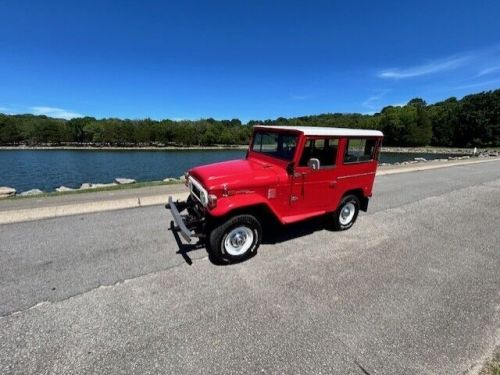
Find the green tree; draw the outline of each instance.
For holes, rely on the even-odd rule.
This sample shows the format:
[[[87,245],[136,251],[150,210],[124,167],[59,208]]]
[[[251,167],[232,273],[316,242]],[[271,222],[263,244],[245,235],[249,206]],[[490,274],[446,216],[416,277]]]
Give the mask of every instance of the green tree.
[[[8,144],[6,145],[12,144],[14,145],[20,142],[22,138],[20,133],[17,127],[14,123],[0,123],[0,143],[3,144]]]
[[[85,117],[81,118],[74,118],[68,121],[67,124],[71,138],[71,141],[74,142],[83,143],[85,140],[84,127],[94,121],[95,121],[95,118],[89,117]]]
[[[106,119],[97,119],[90,117],[67,120],[49,118],[45,116],[23,115],[0,115],[0,144],[61,144],[69,142],[85,143],[89,142],[106,145],[142,145],[146,144],[167,145],[175,144],[180,145],[247,144],[254,124],[274,125],[316,126],[379,129],[385,133],[384,144],[396,146],[418,146],[431,144],[438,146],[500,146],[500,89],[467,96],[459,100],[452,98],[429,106],[422,98],[411,99],[405,107],[386,107],[379,113],[372,115],[364,115],[353,113],[329,113],[291,118],[280,117],[276,119],[251,120],[244,126],[239,119],[217,120],[211,118],[194,121],[177,121],[167,120],[157,121],[149,119],[134,120],[110,118]]]

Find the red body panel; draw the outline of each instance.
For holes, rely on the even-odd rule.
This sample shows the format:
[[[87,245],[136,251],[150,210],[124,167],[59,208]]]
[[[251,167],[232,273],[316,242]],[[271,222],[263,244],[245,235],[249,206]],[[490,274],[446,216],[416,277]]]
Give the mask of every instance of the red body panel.
[[[263,162],[257,159],[249,158],[245,160],[234,160],[206,165],[197,167],[190,170],[189,174],[195,178],[205,187],[210,191],[222,190],[225,184],[232,190],[243,189],[250,189],[254,187],[261,187],[270,186],[276,184],[278,178],[277,176],[279,168],[272,164]]]
[[[234,210],[257,205],[264,205],[284,224],[294,222],[336,210],[342,198],[347,192],[356,190],[361,192],[362,196],[367,198],[371,196],[377,166],[378,152],[383,137],[371,138],[377,140],[373,160],[353,163],[344,163],[343,157],[347,143],[347,137],[331,137],[338,139],[338,146],[335,166],[315,170],[305,166],[298,166],[302,151],[307,139],[313,139],[297,131],[298,140],[295,154],[292,161],[295,166],[293,175],[287,168],[291,161],[281,160],[256,152],[249,151],[245,159],[212,164],[196,167],[189,171],[189,175],[201,183],[208,193],[217,197],[216,207],[207,210],[207,214],[214,217],[224,216]]]

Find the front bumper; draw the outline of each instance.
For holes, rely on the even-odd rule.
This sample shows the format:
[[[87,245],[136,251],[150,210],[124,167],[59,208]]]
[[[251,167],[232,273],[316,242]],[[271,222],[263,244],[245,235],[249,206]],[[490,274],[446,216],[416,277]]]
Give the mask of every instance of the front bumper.
[[[175,224],[173,230],[178,231],[187,242],[190,242],[193,237],[201,238],[205,236],[206,217],[205,212],[202,206],[190,196],[186,201],[173,201],[172,197],[168,197],[168,203],[165,207],[170,210]],[[187,214],[180,214],[186,209]]]
[[[191,242],[192,233],[190,229],[188,228],[184,219],[181,215],[177,205],[182,205],[181,212],[185,207],[186,203],[177,201],[177,203],[174,203],[172,198],[170,195],[168,199],[168,203],[166,206],[167,209],[170,209],[172,215],[175,223],[175,227],[174,229],[179,231],[182,236],[186,241]]]

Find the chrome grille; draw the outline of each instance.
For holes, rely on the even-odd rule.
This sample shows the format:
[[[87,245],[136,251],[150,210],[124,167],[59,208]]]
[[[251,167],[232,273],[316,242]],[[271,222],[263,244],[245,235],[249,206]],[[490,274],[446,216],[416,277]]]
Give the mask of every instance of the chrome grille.
[[[201,193],[199,189],[193,184],[191,184],[191,192],[197,199],[201,201]]]
[[[197,200],[204,206],[208,205],[207,204],[208,193],[207,192],[203,187],[197,180],[190,176],[188,181],[191,194]]]

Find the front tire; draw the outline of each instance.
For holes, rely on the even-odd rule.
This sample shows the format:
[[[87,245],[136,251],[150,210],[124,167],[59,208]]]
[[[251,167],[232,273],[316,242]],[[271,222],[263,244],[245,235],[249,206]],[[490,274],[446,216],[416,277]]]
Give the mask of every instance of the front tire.
[[[333,223],[334,229],[339,230],[346,230],[352,227],[356,220],[359,212],[360,202],[358,198],[354,195],[349,195],[343,198],[337,210],[333,214],[334,218]]]
[[[241,261],[255,255],[262,239],[262,228],[258,220],[253,215],[238,215],[229,219],[213,229],[208,236],[208,244],[209,250],[215,258],[230,262],[236,262]]]

